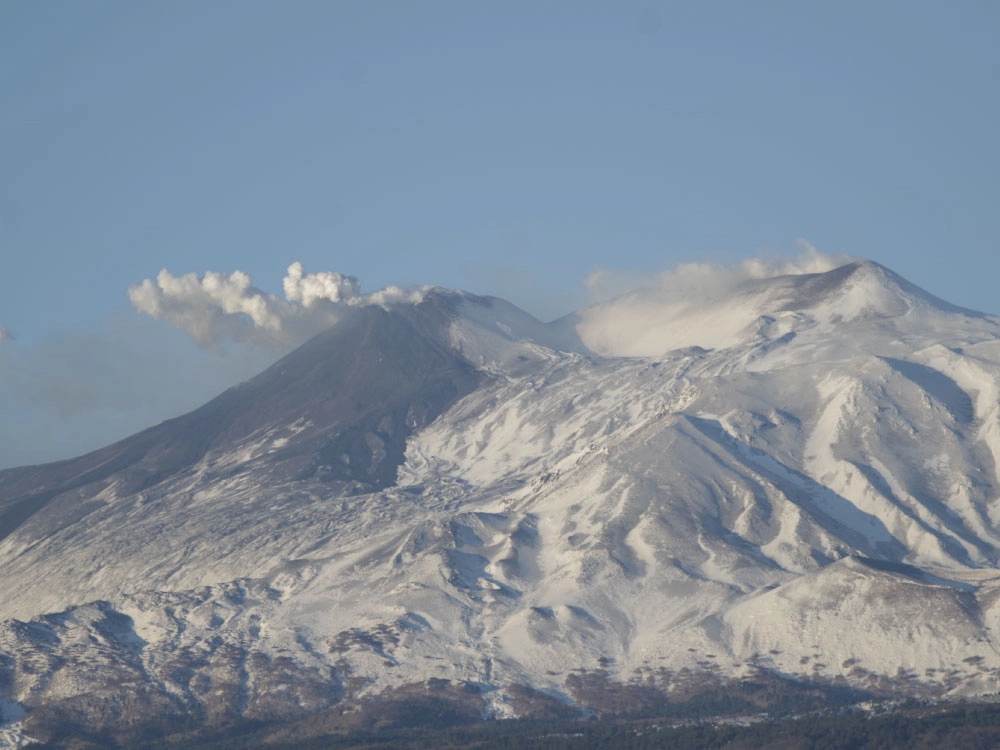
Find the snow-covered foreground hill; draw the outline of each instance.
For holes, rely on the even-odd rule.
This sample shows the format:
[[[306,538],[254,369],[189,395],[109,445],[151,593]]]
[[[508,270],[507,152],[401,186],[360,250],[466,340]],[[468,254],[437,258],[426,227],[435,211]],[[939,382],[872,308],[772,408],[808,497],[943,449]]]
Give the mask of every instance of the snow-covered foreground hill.
[[[194,412],[77,460],[0,473],[0,716],[15,727],[112,727],[141,715],[212,722],[291,717],[342,701],[440,677],[476,686],[495,716],[512,713],[511,686],[529,686],[571,702],[573,670],[601,670],[608,679],[670,687],[671,674],[741,675],[752,668],[864,688],[945,695],[1000,691],[1000,320],[940,302],[876,264],[860,262],[825,273],[749,281],[722,299],[663,303],[635,294],[544,326],[503,301],[432,290],[418,304],[361,308],[266,371]]]

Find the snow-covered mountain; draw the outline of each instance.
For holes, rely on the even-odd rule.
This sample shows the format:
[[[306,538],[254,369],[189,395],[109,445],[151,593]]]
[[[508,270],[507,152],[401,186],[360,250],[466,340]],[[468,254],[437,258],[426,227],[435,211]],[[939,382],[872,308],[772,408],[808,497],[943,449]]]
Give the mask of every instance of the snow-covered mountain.
[[[139,714],[213,721],[294,716],[348,699],[438,678],[474,684],[495,716],[512,713],[511,690],[522,685],[571,702],[573,670],[600,670],[607,679],[669,688],[679,670],[731,676],[755,669],[864,688],[954,695],[1000,691],[1000,319],[945,304],[873,262],[856,262],[825,273],[754,280],[713,298],[670,299],[646,290],[544,325],[502,300],[435,289],[417,303],[352,308],[339,323],[260,374],[192,412],[76,460],[0,472],[0,711],[10,738],[56,726],[111,727]]]

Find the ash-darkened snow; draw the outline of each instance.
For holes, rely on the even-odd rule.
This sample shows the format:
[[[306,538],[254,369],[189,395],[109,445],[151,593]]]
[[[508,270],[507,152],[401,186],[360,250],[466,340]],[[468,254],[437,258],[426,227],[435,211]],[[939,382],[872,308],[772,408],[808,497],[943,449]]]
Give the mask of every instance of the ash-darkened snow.
[[[128,689],[161,712],[271,719],[306,712],[342,699],[438,677],[478,684],[495,715],[510,713],[507,686],[524,684],[565,698],[570,670],[604,668],[614,680],[665,668],[740,674],[751,665],[858,686],[903,675],[937,694],[976,694],[1000,690],[1000,496],[1000,319],[948,305],[874,263],[856,262],[826,272],[746,280],[720,294],[661,299],[653,292],[636,292],[545,326],[502,300],[429,289],[413,300],[351,308],[334,325],[262,373],[192,412],[76,460],[0,472],[0,690],[12,722],[34,712],[73,712]]]

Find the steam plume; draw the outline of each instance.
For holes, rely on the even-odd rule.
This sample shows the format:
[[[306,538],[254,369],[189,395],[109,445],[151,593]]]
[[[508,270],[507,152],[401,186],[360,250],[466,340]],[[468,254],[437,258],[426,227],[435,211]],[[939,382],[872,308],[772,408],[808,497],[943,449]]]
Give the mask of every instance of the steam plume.
[[[136,310],[167,322],[191,335],[201,346],[218,349],[227,340],[262,346],[278,351],[288,350],[338,321],[347,305],[388,304],[419,301],[429,287],[407,291],[393,286],[366,296],[361,294],[359,281],[355,277],[328,271],[306,274],[300,262],[294,262],[288,268],[283,283],[284,297],[266,293],[254,287],[250,276],[241,270],[228,275],[210,271],[201,276],[191,273],[176,277],[164,268],[154,280],[148,279],[129,288],[128,295]]]
[[[295,262],[288,267],[286,276],[283,281],[284,296],[290,301],[301,303],[305,308],[311,308],[318,300],[328,300],[334,302],[348,301],[358,296],[360,285],[357,278],[329,271],[303,275],[303,265],[299,262]]]

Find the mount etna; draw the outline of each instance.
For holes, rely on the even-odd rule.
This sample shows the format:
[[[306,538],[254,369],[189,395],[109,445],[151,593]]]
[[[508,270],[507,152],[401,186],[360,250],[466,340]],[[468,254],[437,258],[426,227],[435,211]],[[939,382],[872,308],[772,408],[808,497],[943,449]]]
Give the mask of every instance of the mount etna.
[[[859,261],[826,272],[747,280],[720,294],[663,299],[641,290],[544,325],[504,300],[432,288],[405,302],[345,306],[339,321],[261,373],[187,414],[74,460],[0,471],[0,744],[87,737],[100,744],[253,726],[290,726],[311,716],[356,714],[369,705],[433,699],[476,718],[620,709],[768,680],[782,689],[887,696],[969,696],[1000,692],[1000,319],[937,300],[877,263]]]

